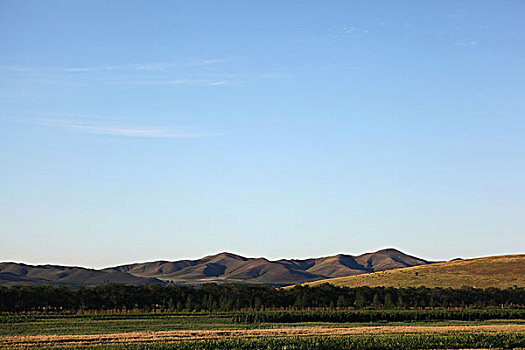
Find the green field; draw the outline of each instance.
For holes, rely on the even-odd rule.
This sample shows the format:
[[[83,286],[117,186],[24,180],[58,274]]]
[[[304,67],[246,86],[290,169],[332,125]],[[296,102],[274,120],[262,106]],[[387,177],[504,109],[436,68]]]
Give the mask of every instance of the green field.
[[[119,314],[99,315],[37,315],[15,316],[0,316],[0,336],[33,335],[74,334],[97,334],[131,332],[150,332],[176,330],[242,329],[247,327],[233,323],[231,315],[227,314],[150,314],[144,314],[124,315]]]
[[[491,348],[504,349],[521,349],[525,343],[525,335],[521,334],[471,334],[469,335],[430,336],[404,336],[344,337],[279,338],[262,338],[249,340],[241,339],[190,341],[186,341],[175,343],[166,343],[114,345],[95,346],[83,345],[60,348],[72,350],[77,349],[132,350],[145,350],[149,349],[156,350],[231,350],[235,349],[244,350],[283,350],[287,349],[302,350],[355,350],[420,349],[487,349]],[[56,345],[42,347],[42,349],[56,349]]]
[[[123,333],[128,332],[155,332],[181,330],[231,330],[264,329],[278,328],[283,326],[288,327],[371,327],[379,325],[384,326],[409,326],[430,325],[439,326],[525,324],[525,317],[521,319],[504,319],[497,317],[482,320],[474,318],[470,321],[449,319],[441,317],[430,318],[417,311],[393,311],[388,314],[410,315],[406,317],[391,317],[407,320],[403,321],[389,321],[384,317],[371,322],[351,322],[337,321],[327,322],[323,320],[330,316],[334,320],[346,314],[366,315],[367,318],[376,318],[376,311],[354,312],[269,312],[247,313],[173,313],[85,315],[26,315],[0,316],[0,336],[23,336],[68,334],[75,335]],[[421,320],[413,320],[420,315]],[[254,322],[253,317],[261,319]],[[519,310],[522,315],[525,310]]]
[[[18,314],[0,316],[0,349],[18,348],[103,349],[339,349],[450,348],[514,348],[525,347],[525,320],[516,317],[523,314],[524,310],[391,310],[381,313],[373,310],[356,311],[326,311],[313,312],[302,311],[243,313],[151,313],[117,314]],[[353,315],[373,320],[373,322],[345,322],[341,315]],[[478,316],[469,321],[452,319],[464,311]],[[501,319],[506,315],[514,315],[514,319]],[[326,318],[339,321],[333,322],[322,321]],[[242,319],[247,315],[251,315],[252,319]],[[405,320],[395,322],[388,318]]]

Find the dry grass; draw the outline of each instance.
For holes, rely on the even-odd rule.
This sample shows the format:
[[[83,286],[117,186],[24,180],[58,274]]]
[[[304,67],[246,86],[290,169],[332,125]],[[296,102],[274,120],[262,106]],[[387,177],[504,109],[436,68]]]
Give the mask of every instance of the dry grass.
[[[143,332],[121,333],[98,335],[55,335],[21,336],[0,337],[0,349],[25,348],[39,348],[47,346],[59,347],[89,345],[107,345],[160,342],[172,342],[188,340],[243,338],[315,336],[374,335],[424,335],[429,334],[452,335],[470,333],[525,333],[525,325],[513,325],[475,325],[453,326],[375,326],[340,328],[293,328],[271,329],[237,330],[214,330]]]
[[[352,287],[365,286],[376,287],[380,286],[405,287],[416,287],[423,286],[428,287],[459,288],[466,286],[481,288],[487,288],[491,287],[504,288],[516,286],[525,288],[525,255],[507,255],[491,257],[453,261],[386,271],[354,276],[330,279],[313,282],[305,284],[312,286],[328,282],[335,285]]]

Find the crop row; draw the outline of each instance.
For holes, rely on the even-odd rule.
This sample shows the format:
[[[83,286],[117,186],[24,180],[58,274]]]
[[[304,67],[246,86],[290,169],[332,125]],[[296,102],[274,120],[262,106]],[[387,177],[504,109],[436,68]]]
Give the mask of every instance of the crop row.
[[[437,309],[435,310],[370,310],[348,311],[286,311],[264,312],[252,312],[240,314],[235,314],[232,319],[234,323],[288,323],[311,322],[331,322],[335,323],[350,322],[366,322],[389,321],[393,322],[412,321],[458,320],[467,321],[497,319],[525,319],[525,309],[481,309],[477,310],[465,309],[452,310],[450,309]]]
[[[44,314],[40,313],[0,315],[0,323],[17,323],[51,321],[55,319],[104,320],[157,319],[178,319],[191,320],[211,318],[229,320],[239,324],[250,323],[288,323],[311,322],[331,322],[335,323],[350,322],[367,322],[388,321],[392,322],[417,321],[458,320],[467,321],[497,319],[525,319],[525,309],[427,309],[425,310],[320,310],[298,311],[272,311],[238,312],[174,313],[163,312],[155,313],[135,313],[81,314]]]
[[[263,338],[251,340],[241,339],[201,341],[187,341],[175,343],[158,343],[123,345],[114,345],[98,347],[110,350],[143,350],[147,349],[156,350],[220,350],[224,349],[255,350],[263,349],[267,350],[280,349],[309,350],[313,349],[322,350],[336,350],[340,349],[355,350],[367,349],[372,350],[401,349],[449,349],[468,348],[472,349],[479,348],[498,348],[511,349],[525,346],[525,334],[468,334],[460,335],[434,336],[430,335],[420,336],[397,336],[391,337],[381,336],[359,337],[321,337],[299,338]],[[73,347],[71,349],[82,349]]]
[[[0,323],[15,323],[36,322],[53,320],[57,319],[64,320],[83,320],[87,321],[96,320],[128,320],[135,319],[139,320],[144,319],[159,319],[182,318],[186,319],[205,318],[213,317],[214,318],[231,319],[232,315],[236,315],[240,313],[228,312],[211,312],[175,313],[171,312],[141,313],[80,313],[76,314],[70,313],[36,313],[13,313],[0,315]]]

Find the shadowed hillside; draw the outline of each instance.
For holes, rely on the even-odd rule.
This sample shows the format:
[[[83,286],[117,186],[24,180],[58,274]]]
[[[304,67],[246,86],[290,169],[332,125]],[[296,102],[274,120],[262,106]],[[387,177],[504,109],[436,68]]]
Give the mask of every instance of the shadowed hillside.
[[[413,257],[394,249],[384,249],[376,252],[355,256],[341,254],[336,256],[298,260],[294,259],[286,260],[270,261],[264,258],[247,258],[230,253],[222,253],[195,260],[185,260],[174,262],[161,261],[155,262],[126,265],[108,269],[127,273],[141,277],[154,277],[166,281],[181,283],[225,282],[234,282],[283,285],[293,284],[335,277],[350,276],[372,272],[418,265],[429,264],[425,260]]]
[[[107,283],[117,283],[135,285],[157,283],[163,283],[156,278],[142,278],[118,271],[104,271],[89,269],[78,267],[69,267],[49,265],[44,265],[36,266],[17,263],[0,263],[0,285],[8,286],[17,285],[30,285],[34,286],[51,284],[56,285],[62,285],[70,287],[97,285]]]
[[[229,253],[222,253],[205,257],[197,260],[159,261],[126,265],[97,270],[75,267],[68,267],[49,265],[34,266],[15,263],[0,263],[0,285],[37,285],[48,284],[72,286],[93,285],[108,283],[137,284],[159,283],[196,284],[211,282],[223,283],[227,282],[257,284],[288,285],[301,283],[336,277],[349,276],[385,270],[425,264],[429,262],[405,254],[395,249],[386,249],[373,253],[369,253],[358,256],[344,255],[302,260],[286,260],[270,261],[264,258],[248,258]]]
[[[380,286],[405,287],[414,287],[423,286],[427,287],[460,288],[464,286],[479,288],[486,288],[491,287],[504,288],[516,286],[525,288],[525,255],[506,255],[464,260],[459,259],[451,261],[429,265],[412,267],[366,274],[355,276],[330,279],[309,283],[311,286],[323,283],[330,283],[335,285],[352,287],[365,286],[375,287]]]

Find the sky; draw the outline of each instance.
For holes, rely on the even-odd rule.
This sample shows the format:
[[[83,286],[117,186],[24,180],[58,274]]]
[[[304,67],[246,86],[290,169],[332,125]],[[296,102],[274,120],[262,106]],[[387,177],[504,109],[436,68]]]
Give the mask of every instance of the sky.
[[[193,259],[224,251],[268,259],[321,257],[339,253],[359,254],[389,247],[433,261],[525,252],[525,1],[510,1],[22,1],[1,0],[0,5],[0,261],[103,267],[141,261]]]

